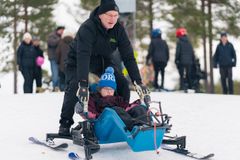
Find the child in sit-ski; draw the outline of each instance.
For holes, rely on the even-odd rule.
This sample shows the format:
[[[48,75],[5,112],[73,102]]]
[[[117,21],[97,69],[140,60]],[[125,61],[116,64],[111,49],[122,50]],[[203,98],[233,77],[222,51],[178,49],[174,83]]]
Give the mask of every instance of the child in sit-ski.
[[[139,99],[130,104],[124,101],[122,97],[115,95],[114,94],[117,87],[115,78],[114,73],[114,69],[111,67],[107,67],[104,74],[101,77],[97,86],[97,92],[93,93],[90,94],[88,105],[88,117],[92,119],[94,119],[98,117],[103,111],[105,107],[109,107],[113,109],[119,116],[122,119],[126,126],[129,131],[131,131],[134,125],[140,125],[147,121],[147,112],[146,108],[142,105]]]

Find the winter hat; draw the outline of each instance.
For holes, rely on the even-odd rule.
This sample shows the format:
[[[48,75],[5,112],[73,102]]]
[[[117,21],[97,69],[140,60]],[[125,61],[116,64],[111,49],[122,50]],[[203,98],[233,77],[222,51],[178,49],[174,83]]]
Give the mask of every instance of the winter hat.
[[[101,0],[101,1],[98,11],[98,15],[102,14],[109,11],[114,10],[118,12],[119,12],[119,9],[114,0]]]
[[[162,33],[160,29],[158,27],[157,29],[153,29],[151,33],[152,37],[154,38],[159,37]]]
[[[176,37],[178,37],[178,38],[183,36],[186,35],[187,35],[187,30],[185,28],[181,27],[182,28],[178,28],[176,31]]]
[[[58,26],[56,29],[56,31],[61,29],[65,29],[65,27],[63,26]]]
[[[220,35],[222,38],[223,36],[227,37],[227,33],[225,32],[221,32]]]
[[[30,33],[26,32],[25,34],[24,32],[23,39],[24,40],[28,39],[32,40],[32,37]]]
[[[115,91],[116,89],[117,84],[116,86],[116,80],[114,74],[114,69],[112,67],[108,67],[105,69],[105,73],[102,75],[98,85],[99,88],[108,87],[110,87],[114,89]]]

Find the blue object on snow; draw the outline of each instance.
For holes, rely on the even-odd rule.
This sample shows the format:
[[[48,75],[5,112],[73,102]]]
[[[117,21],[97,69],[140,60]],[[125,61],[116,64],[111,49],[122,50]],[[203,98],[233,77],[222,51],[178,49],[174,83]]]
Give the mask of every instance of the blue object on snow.
[[[71,152],[68,154],[68,158],[72,160],[81,160],[77,153],[73,152]]]
[[[131,132],[125,129],[127,127],[124,123],[114,110],[110,108],[105,108],[103,112],[98,118],[98,119],[94,121],[94,131],[99,142],[101,144],[120,142],[122,142],[126,141],[133,151],[136,152],[151,150],[155,150],[157,146],[157,148],[159,148],[162,142],[166,128],[164,127],[156,127],[156,131],[155,132],[153,127],[145,127],[135,126],[132,130]],[[155,133],[156,139],[154,136]]]

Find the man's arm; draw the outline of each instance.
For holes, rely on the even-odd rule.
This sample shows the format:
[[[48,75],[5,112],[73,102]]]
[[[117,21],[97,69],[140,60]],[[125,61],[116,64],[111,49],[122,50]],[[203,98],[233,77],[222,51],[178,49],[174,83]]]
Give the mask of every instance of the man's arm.
[[[21,62],[22,52],[23,48],[22,50],[23,47],[21,43],[17,50],[17,63],[20,67],[21,66]]]
[[[166,47],[167,58],[167,62],[169,59],[169,48],[167,42],[164,40]]]
[[[219,55],[219,44],[216,49],[215,53],[213,57],[213,67],[216,68],[217,68],[218,61],[219,57],[218,59]]]
[[[233,66],[236,66],[237,61],[235,49],[234,49],[233,45],[231,45],[232,47],[232,56],[233,62]]]
[[[60,42],[56,49],[56,58],[57,64],[60,64],[60,60],[62,55],[61,54],[61,47],[62,43],[60,40]]]
[[[76,53],[77,63],[77,78],[78,82],[80,82],[81,87],[88,87],[88,78],[89,70],[90,58],[95,40],[96,34],[96,30],[94,30],[94,27],[83,24],[85,25],[81,26],[78,32],[76,37],[77,39],[77,49]]]
[[[181,50],[180,44],[181,46],[180,42],[177,42],[176,50],[175,59],[175,64],[178,65],[179,65],[180,61],[180,56],[181,52],[180,54]]]
[[[149,60],[150,60],[151,57],[152,59],[152,55],[153,49],[152,40],[149,45],[148,52],[148,54],[146,58],[146,64],[149,65],[150,64]]]

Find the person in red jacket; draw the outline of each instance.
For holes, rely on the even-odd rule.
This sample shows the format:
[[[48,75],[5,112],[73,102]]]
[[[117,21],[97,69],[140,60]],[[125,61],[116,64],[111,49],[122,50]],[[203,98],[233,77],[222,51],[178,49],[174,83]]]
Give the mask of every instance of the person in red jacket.
[[[142,125],[145,121],[147,124],[147,110],[145,106],[141,105],[141,103],[139,99],[130,104],[125,101],[124,101],[123,97],[114,94],[117,87],[117,86],[114,74],[114,69],[111,67],[107,67],[104,74],[102,74],[101,78],[97,86],[97,92],[91,93],[89,98],[88,107],[88,118],[96,119],[103,111],[106,107],[109,107],[113,109],[119,116],[122,119],[126,126],[129,131],[131,131],[134,125]]]

